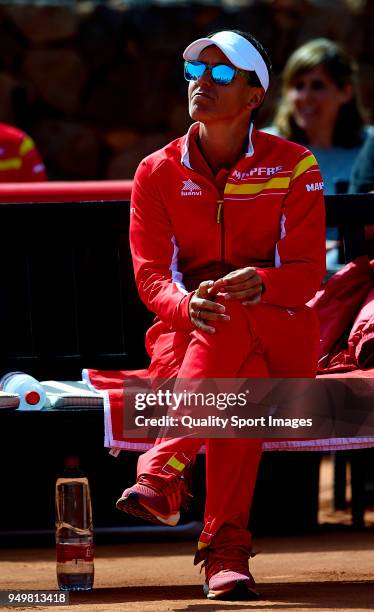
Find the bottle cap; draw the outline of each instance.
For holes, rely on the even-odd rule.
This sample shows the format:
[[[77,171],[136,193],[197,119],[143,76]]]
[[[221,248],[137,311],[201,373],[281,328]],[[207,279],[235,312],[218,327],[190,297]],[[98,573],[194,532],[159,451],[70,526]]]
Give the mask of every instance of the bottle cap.
[[[40,400],[40,394],[36,391],[30,391],[25,394],[25,399],[28,404],[33,405],[37,405]]]

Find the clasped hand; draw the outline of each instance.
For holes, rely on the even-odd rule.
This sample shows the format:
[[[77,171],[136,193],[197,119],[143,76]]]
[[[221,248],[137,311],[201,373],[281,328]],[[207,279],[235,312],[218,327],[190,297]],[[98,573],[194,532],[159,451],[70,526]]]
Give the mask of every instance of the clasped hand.
[[[244,306],[248,306],[257,304],[261,301],[262,287],[262,280],[255,268],[249,267],[236,270],[215,281],[203,281],[190,299],[189,308],[190,319],[196,327],[208,333],[215,333],[215,328],[206,321],[229,321],[230,317],[225,314],[225,306],[218,302],[214,301],[218,294],[222,295],[226,300],[240,300]]]

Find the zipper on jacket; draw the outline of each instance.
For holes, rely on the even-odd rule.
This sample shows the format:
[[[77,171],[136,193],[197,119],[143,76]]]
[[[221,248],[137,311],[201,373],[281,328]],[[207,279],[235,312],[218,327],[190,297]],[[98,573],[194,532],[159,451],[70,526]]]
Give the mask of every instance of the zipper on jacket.
[[[225,244],[224,221],[224,199],[220,200],[217,200],[217,204],[216,221],[221,227],[220,238],[221,246],[220,250],[221,262],[225,264]]]
[[[217,211],[216,218],[217,224],[220,224],[223,217],[223,207],[224,201],[222,200],[217,200]]]

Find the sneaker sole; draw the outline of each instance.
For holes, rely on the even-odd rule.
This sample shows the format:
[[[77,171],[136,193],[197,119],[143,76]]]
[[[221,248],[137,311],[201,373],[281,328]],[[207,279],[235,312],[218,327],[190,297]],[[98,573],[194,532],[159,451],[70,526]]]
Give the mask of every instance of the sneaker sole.
[[[215,600],[238,601],[253,601],[257,600],[261,597],[258,592],[250,588],[245,581],[237,581],[235,585],[232,589],[224,591],[210,591],[207,582],[203,586],[203,590],[204,594],[208,599]]]
[[[180,513],[178,512],[165,518],[155,514],[149,509],[138,501],[138,497],[137,493],[133,493],[125,498],[121,497],[116,503],[117,509],[136,517],[159,525],[176,526],[180,518]]]

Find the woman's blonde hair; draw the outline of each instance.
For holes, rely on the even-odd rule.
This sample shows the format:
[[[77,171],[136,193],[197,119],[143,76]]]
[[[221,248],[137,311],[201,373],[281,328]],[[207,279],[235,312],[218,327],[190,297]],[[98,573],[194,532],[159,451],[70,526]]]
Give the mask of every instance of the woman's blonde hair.
[[[307,136],[303,130],[297,126],[292,114],[291,105],[288,96],[288,91],[293,85],[295,81],[301,74],[321,65],[338,88],[342,89],[349,83],[352,87],[352,98],[340,107],[333,135],[333,145],[347,148],[356,146],[362,143],[362,129],[365,123],[365,116],[360,100],[357,75],[357,66],[341,46],[330,40],[323,38],[318,38],[307,43],[295,50],[286,63],[282,75],[282,98],[274,120],[275,125],[282,136],[299,143],[308,144]]]

